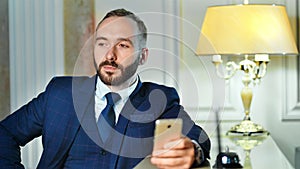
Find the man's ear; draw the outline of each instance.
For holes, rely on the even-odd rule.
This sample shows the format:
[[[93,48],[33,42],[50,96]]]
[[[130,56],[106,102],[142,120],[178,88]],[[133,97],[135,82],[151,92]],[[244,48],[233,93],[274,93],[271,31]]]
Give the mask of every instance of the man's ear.
[[[141,55],[140,59],[139,64],[142,65],[147,61],[148,57],[148,48],[142,48]]]

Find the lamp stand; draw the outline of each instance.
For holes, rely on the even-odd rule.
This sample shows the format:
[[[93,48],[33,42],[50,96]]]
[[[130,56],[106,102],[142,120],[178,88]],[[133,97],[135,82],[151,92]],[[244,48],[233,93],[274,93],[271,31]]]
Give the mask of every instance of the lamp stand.
[[[261,125],[257,124],[250,120],[250,108],[252,100],[253,93],[251,88],[249,86],[251,79],[249,72],[250,71],[244,70],[245,73],[243,78],[242,81],[244,85],[244,87],[241,91],[241,96],[244,108],[245,117],[244,117],[243,121],[236,125],[231,128],[227,133],[227,134],[232,133],[238,133],[242,134],[246,136],[250,136],[251,134],[260,133],[269,134],[269,132],[264,129]]]
[[[252,81],[257,83],[261,81],[259,80],[264,77],[266,73],[267,65],[269,61],[269,56],[266,54],[256,54],[253,59],[250,60],[248,55],[245,55],[243,60],[237,64],[232,61],[228,61],[225,63],[226,67],[226,71],[225,74],[220,73],[220,65],[222,65],[223,61],[221,58],[221,55],[214,55],[212,59],[217,71],[217,75],[222,78],[228,80],[235,75],[236,71],[240,70],[244,72],[244,77],[243,75],[242,80],[244,87],[241,92],[241,96],[244,108],[245,117],[244,117],[243,121],[236,125],[231,128],[227,133],[227,135],[230,133],[237,133],[249,136],[254,133],[260,133],[269,134],[269,132],[264,129],[261,125],[253,123],[250,119],[250,108],[253,94],[252,89],[248,86]]]

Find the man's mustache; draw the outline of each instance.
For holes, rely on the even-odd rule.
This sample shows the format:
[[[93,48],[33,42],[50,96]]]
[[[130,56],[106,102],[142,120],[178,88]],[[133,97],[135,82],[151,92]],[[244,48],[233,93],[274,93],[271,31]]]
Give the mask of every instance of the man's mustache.
[[[122,69],[122,66],[117,64],[115,61],[106,61],[108,60],[105,61],[101,63],[100,63],[99,67],[106,66],[104,65],[112,66],[119,69]]]

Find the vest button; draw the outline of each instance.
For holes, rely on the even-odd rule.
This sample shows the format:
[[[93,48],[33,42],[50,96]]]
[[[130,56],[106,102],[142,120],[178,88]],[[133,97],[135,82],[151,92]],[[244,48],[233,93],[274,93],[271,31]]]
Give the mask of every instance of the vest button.
[[[108,153],[104,150],[101,150],[100,153],[100,154],[104,156]]]

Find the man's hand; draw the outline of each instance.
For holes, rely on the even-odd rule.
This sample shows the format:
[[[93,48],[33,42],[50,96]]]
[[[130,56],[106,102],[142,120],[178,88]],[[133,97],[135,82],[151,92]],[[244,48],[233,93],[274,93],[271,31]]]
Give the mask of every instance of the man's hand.
[[[151,163],[157,166],[158,168],[163,169],[169,169],[167,168],[174,169],[189,169],[192,165],[195,159],[194,154],[194,145],[190,139],[186,137],[170,142],[164,145],[164,149],[160,150],[155,150],[152,152]]]

